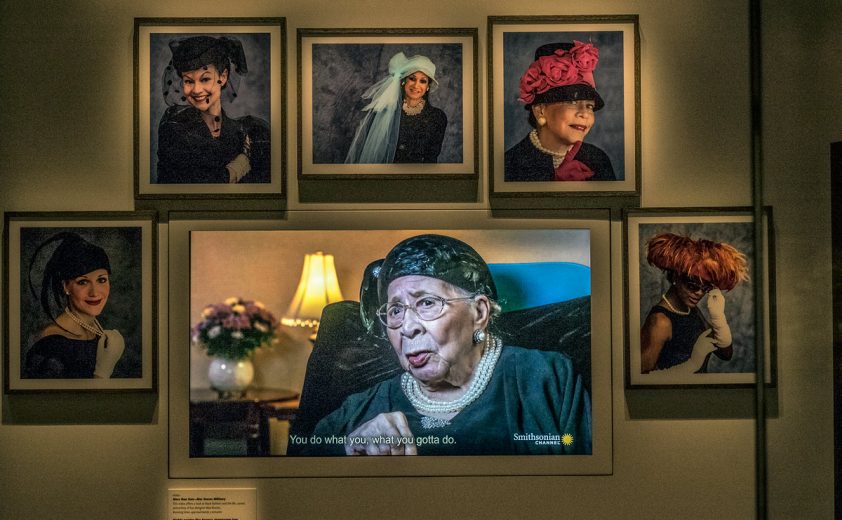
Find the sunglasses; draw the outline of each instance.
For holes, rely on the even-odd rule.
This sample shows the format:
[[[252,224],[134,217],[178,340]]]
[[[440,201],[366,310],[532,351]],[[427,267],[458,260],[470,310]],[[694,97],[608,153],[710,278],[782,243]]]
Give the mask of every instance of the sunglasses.
[[[682,283],[686,286],[689,291],[693,292],[697,292],[701,291],[706,294],[716,288],[713,284],[696,279],[685,277],[681,277]]]

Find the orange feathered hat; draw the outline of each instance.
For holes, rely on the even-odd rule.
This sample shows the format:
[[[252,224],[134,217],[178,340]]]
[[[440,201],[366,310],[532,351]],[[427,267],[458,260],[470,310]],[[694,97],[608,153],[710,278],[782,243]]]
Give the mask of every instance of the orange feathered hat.
[[[740,283],[749,279],[746,259],[745,255],[729,244],[719,243],[704,239],[694,240],[689,237],[670,233],[663,233],[653,236],[648,242],[647,262],[663,270],[673,271],[682,275],[699,278],[712,284],[721,290],[730,290]]]

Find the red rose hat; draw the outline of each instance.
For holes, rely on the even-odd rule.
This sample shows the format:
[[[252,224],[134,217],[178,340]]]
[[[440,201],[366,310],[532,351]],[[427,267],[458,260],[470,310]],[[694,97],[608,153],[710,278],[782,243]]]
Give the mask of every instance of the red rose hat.
[[[573,43],[555,43],[543,45],[535,51],[535,61],[530,65],[521,78],[519,100],[525,103],[528,110],[534,104],[581,100],[594,100],[595,104],[594,110],[600,110],[604,105],[604,101],[596,90],[593,72],[599,60],[599,50],[592,44],[574,40]]]

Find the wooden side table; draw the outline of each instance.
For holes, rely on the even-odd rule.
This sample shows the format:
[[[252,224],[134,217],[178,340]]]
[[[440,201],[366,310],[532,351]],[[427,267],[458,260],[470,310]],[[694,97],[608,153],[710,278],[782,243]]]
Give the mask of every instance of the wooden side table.
[[[299,394],[294,391],[285,389],[251,388],[241,397],[221,397],[216,391],[209,389],[190,389],[190,457],[205,457],[205,440],[216,430],[225,432],[224,438],[245,441],[247,456],[266,456],[270,454],[269,417],[275,416],[276,406],[283,408],[284,402],[296,400]],[[291,417],[295,411],[292,406],[288,406]]]

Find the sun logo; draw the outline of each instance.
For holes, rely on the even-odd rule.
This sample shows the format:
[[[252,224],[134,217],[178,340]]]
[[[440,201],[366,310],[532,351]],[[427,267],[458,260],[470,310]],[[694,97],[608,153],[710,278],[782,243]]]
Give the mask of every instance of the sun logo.
[[[572,445],[574,441],[574,437],[570,434],[566,433],[562,435],[561,440],[564,446],[570,446]]]

